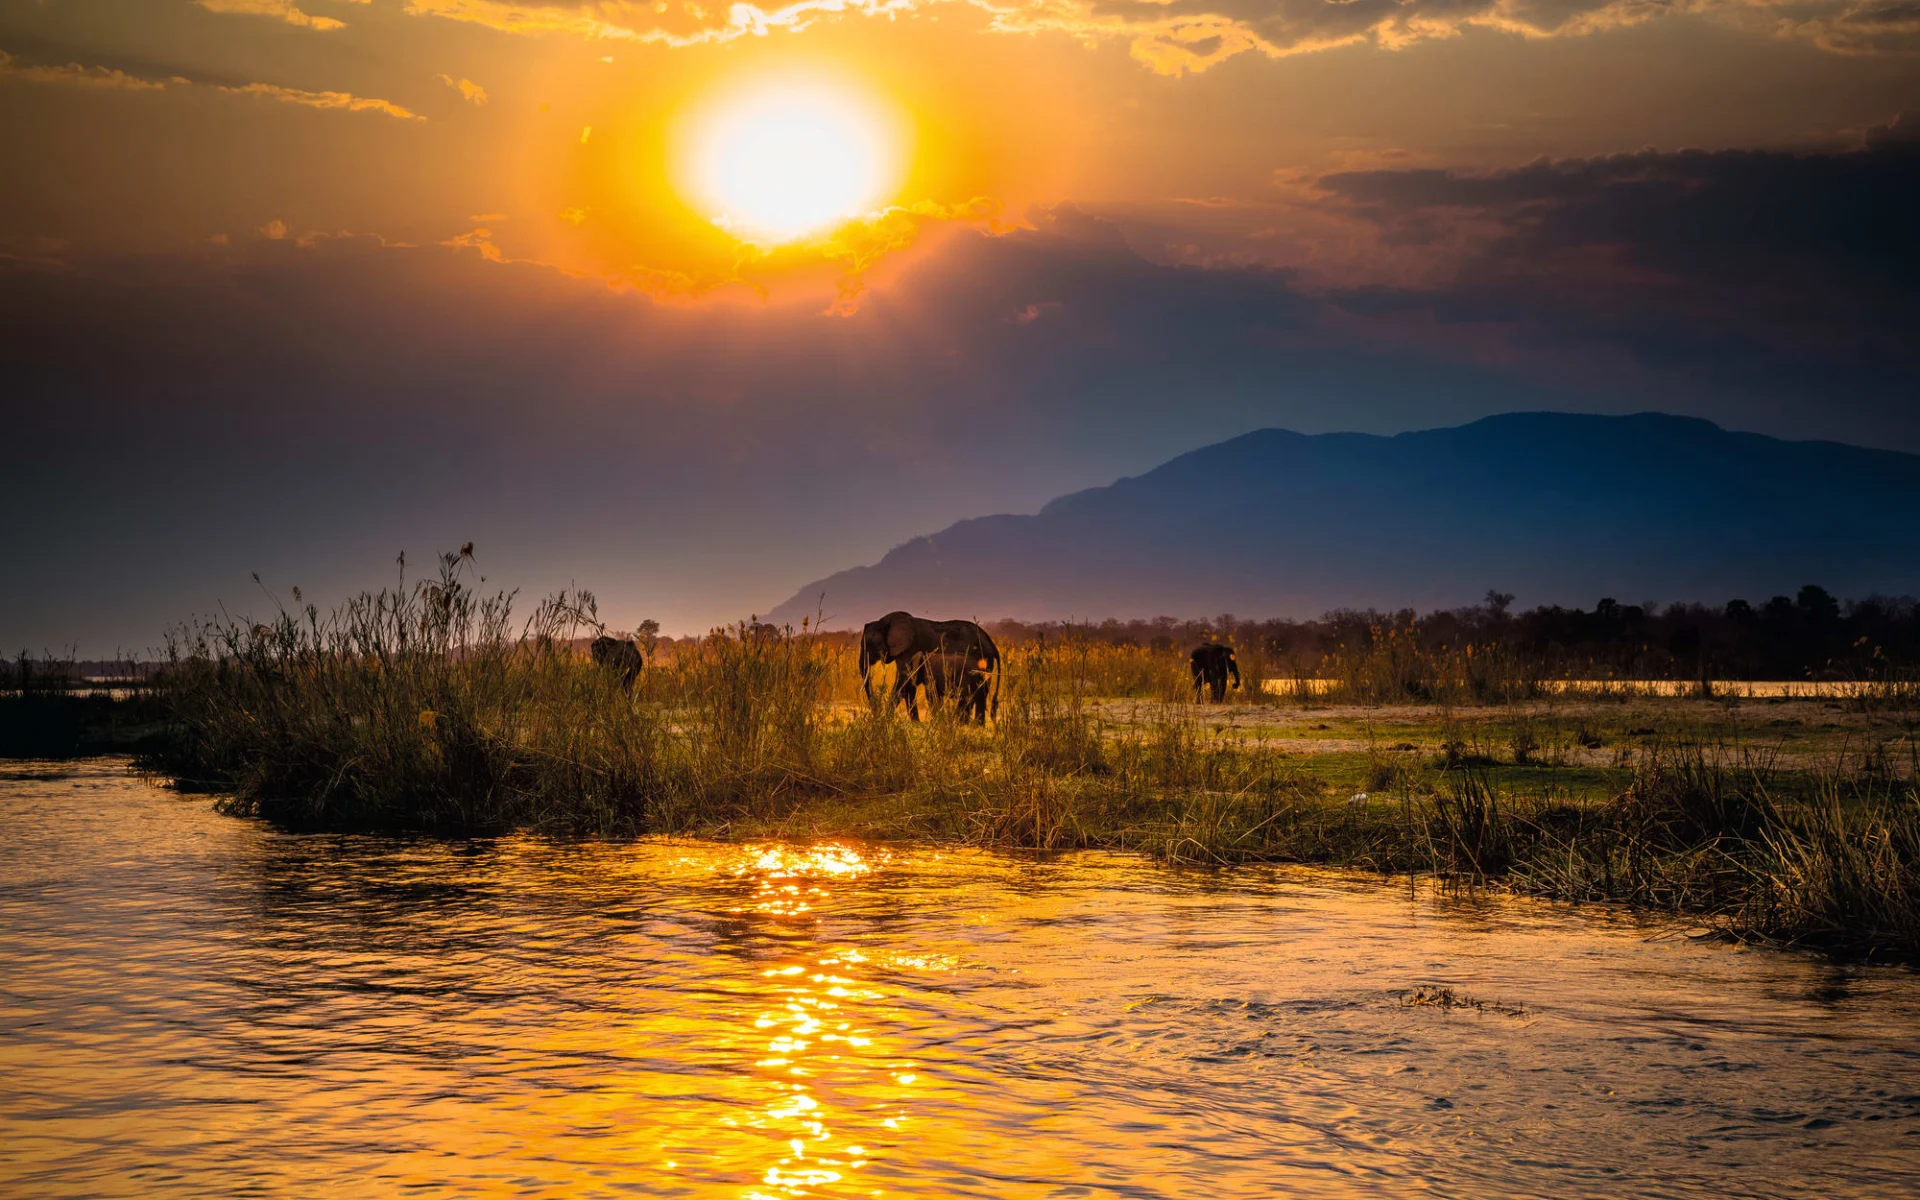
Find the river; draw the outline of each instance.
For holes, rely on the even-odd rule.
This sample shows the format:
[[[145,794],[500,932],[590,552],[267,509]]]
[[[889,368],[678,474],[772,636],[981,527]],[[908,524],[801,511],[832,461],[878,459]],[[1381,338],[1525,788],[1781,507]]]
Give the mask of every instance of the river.
[[[690,842],[574,843],[523,837],[460,843],[294,834],[213,813],[206,798],[172,794],[107,761],[5,765],[0,784],[0,1194],[11,1196],[1093,1197],[1448,1196],[1901,1196],[1920,1194],[1920,975],[1699,940],[1672,922],[1292,868],[1178,873],[1119,855],[1076,854],[1038,861],[942,849]],[[1409,1004],[1422,988],[1483,1006]]]

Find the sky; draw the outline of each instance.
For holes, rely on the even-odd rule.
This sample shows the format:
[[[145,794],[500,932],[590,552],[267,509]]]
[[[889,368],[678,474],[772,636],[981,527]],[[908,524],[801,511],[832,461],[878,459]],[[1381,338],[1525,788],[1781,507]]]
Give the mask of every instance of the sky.
[[[490,587],[589,587],[616,628],[650,617],[682,634],[768,610],[797,587],[966,516],[1021,511],[1257,427],[1396,433],[1520,409],[1680,412],[1759,432],[1920,452],[1920,15],[1912,1],[1506,0],[802,0],[785,6],[601,0],[0,0],[0,642],[9,651],[144,652],[196,613],[266,613],[296,585],[324,604],[471,540]]]

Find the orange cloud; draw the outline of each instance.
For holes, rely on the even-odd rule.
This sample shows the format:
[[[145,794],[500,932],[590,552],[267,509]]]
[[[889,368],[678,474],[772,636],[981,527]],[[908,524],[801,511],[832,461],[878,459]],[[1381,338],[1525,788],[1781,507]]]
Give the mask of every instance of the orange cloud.
[[[116,69],[70,63],[58,66],[21,66],[8,52],[0,51],[0,77],[13,78],[26,82],[59,84],[99,88],[112,88],[141,91],[166,89],[166,82],[133,76]]]
[[[71,63],[59,66],[23,66],[10,54],[0,50],[0,78],[12,78],[28,82],[141,91],[163,91],[170,85],[194,87],[193,81],[178,76],[165,81],[130,75],[117,69]],[[398,119],[425,120],[416,113],[383,99],[360,97],[347,92],[329,91],[310,91],[257,82],[241,85],[208,85],[214,90],[228,95],[265,97],[288,103],[323,109],[339,109],[351,112],[378,112]]]
[[[835,299],[828,312],[844,316],[855,312],[866,289],[866,275],[882,258],[912,246],[926,225],[937,223],[965,225],[996,236],[1010,231],[1015,225],[1004,220],[1000,202],[990,197],[976,197],[963,203],[949,206],[928,200],[889,208],[844,226],[810,249],[823,260],[841,268]]]
[[[330,31],[344,28],[344,23],[335,19],[310,15],[300,9],[290,0],[196,0],[197,5],[210,12],[225,14],[265,16],[278,19],[288,24],[320,31]],[[349,2],[366,3],[370,0],[349,0]]]
[[[769,10],[750,3],[727,3],[720,0],[594,0],[571,4],[551,0],[517,3],[510,0],[408,0],[408,13],[476,23],[498,31],[521,34],[569,34],[593,40],[618,40],[675,46],[721,43],[749,36],[764,36],[776,28],[797,32],[820,18],[852,13],[871,16],[907,14],[938,0],[799,0]]]
[[[989,197],[978,197],[952,206],[927,200],[886,208],[817,238],[770,247],[739,243],[732,263],[705,268],[686,269],[642,261],[611,272],[589,266],[552,261],[540,253],[512,253],[497,242],[491,224],[505,218],[493,213],[471,218],[478,226],[438,243],[449,248],[473,251],[489,262],[544,266],[576,278],[597,279],[616,290],[641,292],[661,301],[683,304],[733,293],[739,300],[786,301],[823,298],[827,315],[849,315],[856,311],[866,291],[866,277],[883,259],[914,246],[931,225],[962,226],[996,237],[1027,225],[1004,218],[1001,202]],[[555,214],[560,222],[577,226],[592,214],[585,208],[566,208]]]
[[[422,120],[426,119],[405,108],[383,99],[360,97],[345,92],[329,91],[315,92],[262,83],[252,83],[241,86],[216,86],[216,90],[231,95],[261,96],[287,103],[323,109],[341,109],[351,112],[375,112],[405,120]]]
[[[483,259],[494,262],[508,262],[501,250],[492,240],[492,234],[489,229],[481,227],[445,240],[438,244],[452,248],[476,250]]]
[[[446,74],[440,74],[437,78],[446,85],[459,91],[464,99],[476,105],[485,106],[488,101],[488,95],[482,86],[470,80],[463,78],[457,80]]]

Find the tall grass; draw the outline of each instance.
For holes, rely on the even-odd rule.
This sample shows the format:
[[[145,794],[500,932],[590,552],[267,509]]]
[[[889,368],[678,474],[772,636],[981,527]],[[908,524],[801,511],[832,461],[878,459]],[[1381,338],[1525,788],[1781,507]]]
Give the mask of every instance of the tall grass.
[[[1606,900],[1704,915],[1745,936],[1874,951],[1920,952],[1920,819],[1911,772],[1856,770],[1797,785],[1766,762],[1716,747],[1660,745],[1639,755],[1628,787],[1606,802],[1580,803],[1500,792],[1467,753],[1445,757],[1437,776],[1381,759],[1361,795],[1334,791],[1284,751],[1195,704],[1180,656],[1058,640],[1008,648],[999,720],[983,729],[945,712],[922,724],[866,697],[846,638],[731,628],[657,657],[632,685],[590,663],[580,642],[601,629],[592,595],[566,592],[517,615],[512,594],[477,592],[467,560],[447,555],[432,578],[358,597],[326,616],[308,604],[259,625],[223,618],[180,630],[159,686],[172,735],[144,760],[149,769],[222,794],[226,809],[304,827],[482,833],[516,828],[566,834],[827,832],[882,837],[933,837],[1037,851],[1100,846],[1144,851],[1171,862],[1306,861],[1433,876],[1465,886],[1496,885],[1575,901]],[[1349,686],[1404,695],[1429,667],[1395,649],[1391,637]],[[1447,686],[1474,692],[1473,675]]]

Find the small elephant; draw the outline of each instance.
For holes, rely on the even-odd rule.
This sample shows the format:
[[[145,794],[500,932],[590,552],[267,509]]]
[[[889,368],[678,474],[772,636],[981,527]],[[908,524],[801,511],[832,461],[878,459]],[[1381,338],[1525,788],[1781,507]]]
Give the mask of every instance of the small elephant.
[[[897,610],[863,626],[859,664],[863,686],[867,685],[872,668],[883,663],[896,665],[895,701],[903,702],[911,718],[919,719],[917,695],[922,684],[927,687],[930,707],[936,707],[950,690],[960,703],[963,716],[985,722],[990,712],[997,717],[998,680],[1001,661],[999,651],[988,633],[971,620],[933,621]]]
[[[983,651],[964,653],[945,652],[927,655],[923,660],[922,677],[936,703],[943,702],[948,695],[953,695],[963,720],[976,720],[985,725],[990,705],[997,718],[997,695],[992,687],[995,677],[996,658]]]
[[[631,689],[644,667],[644,657],[638,645],[630,639],[619,639],[603,635],[594,639],[589,646],[591,660],[599,668],[617,674],[624,688]]]
[[[1230,647],[1216,644],[1207,644],[1194,649],[1190,656],[1190,667],[1195,695],[1197,701],[1204,686],[1212,703],[1219,703],[1225,700],[1229,677],[1234,688],[1240,688],[1241,681],[1234,652]]]

